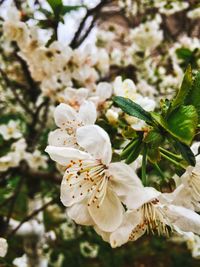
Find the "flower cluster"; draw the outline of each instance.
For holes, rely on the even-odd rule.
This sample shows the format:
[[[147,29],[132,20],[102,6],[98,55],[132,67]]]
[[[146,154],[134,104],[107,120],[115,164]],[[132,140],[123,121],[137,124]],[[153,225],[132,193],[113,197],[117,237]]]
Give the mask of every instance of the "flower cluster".
[[[62,166],[65,171],[61,187],[61,201],[67,208],[67,213],[69,217],[79,224],[84,225],[92,225],[97,232],[114,247],[120,246],[126,242],[136,240],[145,233],[156,233],[160,235],[168,236],[171,231],[176,231],[193,232],[200,235],[200,217],[195,211],[199,210],[200,193],[199,189],[200,177],[198,167],[189,167],[181,178],[181,183],[173,193],[162,193],[151,187],[144,187],[141,182],[134,169],[123,162],[112,162],[112,147],[108,134],[100,127],[94,124],[96,118],[95,113],[95,108],[92,113],[92,106],[88,109],[81,107],[79,111],[80,117],[77,117],[75,110],[66,104],[60,104],[55,110],[55,120],[60,128],[50,134],[50,145],[46,149],[52,159]],[[85,106],[93,104],[88,102],[83,105]],[[87,123],[82,119],[87,117]]]

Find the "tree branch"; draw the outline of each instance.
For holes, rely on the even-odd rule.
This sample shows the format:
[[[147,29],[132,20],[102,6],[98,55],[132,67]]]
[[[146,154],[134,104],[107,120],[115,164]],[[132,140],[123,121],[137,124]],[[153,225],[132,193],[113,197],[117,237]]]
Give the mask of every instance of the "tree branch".
[[[24,223],[32,219],[33,218],[39,213],[43,211],[50,205],[56,202],[57,202],[58,199],[53,199],[51,200],[43,205],[43,206],[38,209],[37,209],[29,215],[28,215],[23,219],[22,220],[15,229],[14,229],[8,234],[7,238],[10,239],[20,228]]]
[[[86,37],[84,38],[82,37],[81,39],[81,35],[85,26],[87,19],[91,16],[95,14],[95,20],[99,17],[101,9],[108,3],[111,1],[109,0],[102,0],[96,7],[87,10],[86,14],[79,25],[79,26],[70,44],[70,45],[73,49],[78,47],[85,39],[88,35],[92,28],[94,24],[94,20],[93,22],[86,31]]]

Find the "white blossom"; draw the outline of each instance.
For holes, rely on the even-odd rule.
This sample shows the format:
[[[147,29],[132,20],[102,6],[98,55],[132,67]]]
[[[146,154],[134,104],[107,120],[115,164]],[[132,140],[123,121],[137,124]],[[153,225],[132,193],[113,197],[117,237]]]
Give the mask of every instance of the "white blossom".
[[[0,134],[3,136],[4,140],[8,140],[12,138],[14,139],[18,139],[22,137],[22,134],[19,127],[19,122],[17,121],[11,120],[7,123],[9,124],[1,124],[0,127]]]
[[[6,239],[2,238],[0,238],[0,257],[5,257],[6,254],[8,249],[8,245]]]

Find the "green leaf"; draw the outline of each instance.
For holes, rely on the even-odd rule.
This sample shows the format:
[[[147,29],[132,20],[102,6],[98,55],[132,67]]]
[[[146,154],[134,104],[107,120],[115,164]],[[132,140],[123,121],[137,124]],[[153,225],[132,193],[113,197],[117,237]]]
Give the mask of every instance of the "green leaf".
[[[198,123],[198,115],[196,110],[194,106],[190,105],[186,106],[182,106],[178,109],[171,113],[166,122],[166,126],[168,131],[180,141],[187,145],[190,145],[195,135],[196,130]]]
[[[145,111],[142,107],[131,100],[130,99],[119,96],[115,96],[113,99],[114,102],[126,113],[134,117],[136,117],[150,124],[153,122],[151,116],[149,112]]]
[[[190,105],[186,106],[182,106],[177,109],[170,114],[167,119],[164,119],[161,115],[151,111],[151,115],[155,121],[174,137],[175,137],[181,142],[187,145],[190,145],[195,135],[196,130],[198,123],[198,116],[197,111],[194,106]]]
[[[180,48],[176,50],[177,57],[180,59],[187,60],[189,59],[187,58],[191,58],[193,54],[193,52],[187,48]]]
[[[188,164],[194,166],[196,165],[196,161],[195,156],[189,146],[186,145],[181,143],[181,142],[176,141],[175,144],[176,148],[178,149],[182,156],[186,161],[188,163],[190,163]]]
[[[181,86],[175,98],[172,102],[171,107],[170,106],[168,114],[183,104],[184,104],[185,99],[191,89],[192,85],[192,73],[191,66],[189,65],[186,70]]]
[[[200,71],[198,71],[194,78],[193,85],[192,83],[192,88],[189,95],[188,96],[186,100],[186,104],[189,105],[194,105],[197,110],[197,111],[199,118],[200,121]]]
[[[160,146],[161,143],[163,142],[164,138],[159,132],[153,129],[152,130],[148,132],[148,133],[145,137],[143,141],[148,144],[152,147],[155,147],[153,148]]]
[[[132,151],[126,159],[125,162],[126,164],[130,164],[135,160],[136,160],[140,153],[143,147],[143,142],[142,144],[141,140],[138,139],[138,140],[135,144],[132,150]]]
[[[51,7],[55,15],[58,15],[59,14],[61,10],[63,5],[62,0],[47,0],[48,3]]]
[[[84,7],[86,8],[86,6],[84,5],[79,5],[71,6],[67,6],[63,5],[61,11],[61,15],[63,15],[64,17],[65,14],[70,12],[73,11],[77,10]]]

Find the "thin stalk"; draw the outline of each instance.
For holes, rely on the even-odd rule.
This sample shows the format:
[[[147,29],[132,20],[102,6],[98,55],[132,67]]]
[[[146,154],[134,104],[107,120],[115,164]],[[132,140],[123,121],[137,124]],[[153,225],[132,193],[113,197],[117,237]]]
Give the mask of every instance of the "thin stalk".
[[[166,159],[173,163],[175,165],[184,169],[186,169],[186,167],[182,164],[169,157],[163,153],[161,151],[161,155]]]
[[[173,158],[177,160],[181,160],[183,158],[181,156],[171,152],[161,147],[159,147],[159,150],[166,155]]]
[[[147,146],[144,146],[143,154],[142,163],[142,181],[144,186],[148,185],[147,184],[146,168],[147,162]]]
[[[154,166],[155,168],[158,172],[159,173],[163,180],[165,180],[165,176],[163,172],[159,166],[159,165],[155,163]]]

